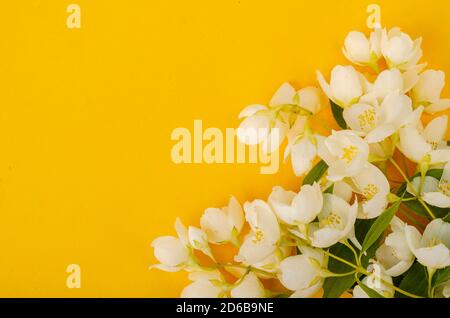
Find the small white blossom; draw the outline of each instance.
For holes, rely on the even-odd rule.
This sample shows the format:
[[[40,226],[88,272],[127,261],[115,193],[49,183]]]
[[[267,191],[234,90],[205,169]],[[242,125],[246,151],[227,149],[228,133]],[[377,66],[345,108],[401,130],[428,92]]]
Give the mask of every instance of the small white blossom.
[[[379,216],[386,208],[388,204],[387,196],[390,192],[390,186],[386,177],[381,170],[372,164],[367,163],[362,171],[358,174],[351,178],[352,182],[355,187],[355,191],[361,195],[363,199],[359,203],[358,214],[358,218],[363,219],[371,219]]]
[[[405,33],[401,32],[399,28],[393,28],[388,31],[383,30],[381,40],[381,51],[387,62],[388,68],[397,68],[401,70],[407,70],[417,66],[418,62],[422,56],[422,52],[421,45],[422,39],[420,38],[413,41],[410,36]]]
[[[318,222],[310,223],[308,227],[308,235],[311,239],[312,246],[320,248],[324,248],[332,246],[340,241],[354,236],[353,229],[356,219],[358,211],[358,204],[357,200],[353,205],[350,205],[341,198],[332,194],[324,194],[324,203],[322,211],[318,214]]]
[[[255,200],[252,202],[246,202],[244,205],[245,217],[251,228],[251,232],[246,237],[239,250],[239,254],[235,256],[235,260],[239,262],[243,262],[250,265],[260,262],[266,258],[275,251],[278,242],[280,238],[280,230],[277,218],[269,205],[265,202],[261,200]]]
[[[324,137],[318,138],[318,154],[328,165],[328,179],[332,181],[339,181],[346,177],[351,177],[356,175],[361,172],[364,168],[367,162],[369,154],[369,145],[353,131],[349,130],[342,130],[340,131],[333,131],[329,137],[323,138]]]
[[[426,70],[421,74],[417,83],[412,90],[411,95],[414,101],[414,104],[417,106],[421,105],[425,107],[425,112],[433,113],[446,110],[450,107],[450,99],[441,99],[441,93],[445,84],[445,73],[442,71],[430,70]]]
[[[405,230],[407,225],[398,218],[394,216],[390,224],[391,232],[390,234],[386,236],[384,243],[376,250],[376,257],[378,261],[386,270],[386,274],[395,277],[403,274],[411,267],[415,259],[414,255],[409,248],[405,234]]]
[[[362,136],[365,136],[365,140],[369,143],[375,143],[380,142],[391,136],[401,128],[407,124],[414,123],[421,114],[422,108],[413,111],[411,99],[407,96],[396,91],[388,94],[379,106],[375,100],[373,104],[367,103],[357,103],[344,110],[343,116],[348,126],[353,130],[357,132]]]
[[[210,208],[206,209],[200,220],[201,228],[207,233],[208,239],[211,243],[220,244],[231,242],[237,245],[237,237],[243,228],[244,222],[244,215],[241,207],[237,200],[231,196],[228,206],[220,209],[218,208]]]
[[[407,226],[405,230],[405,234],[407,241],[409,247],[417,259],[419,263],[433,270],[443,268],[450,266],[450,223],[446,223],[441,219],[435,219],[427,225],[427,226],[422,236],[414,226]]]
[[[351,66],[343,66],[339,65],[334,67],[331,73],[331,79],[329,85],[320,71],[317,71],[317,79],[322,89],[328,97],[330,99],[338,105],[345,108],[359,101],[360,97],[369,91],[370,84],[365,77]]]
[[[322,193],[319,184],[315,183],[312,185],[303,185],[298,194],[291,191],[287,191],[280,187],[275,187],[269,197],[268,202],[270,203],[278,217],[284,222],[291,225],[306,224],[313,221],[322,209],[323,201]]]
[[[449,161],[450,155],[450,147],[447,146],[445,139],[447,129],[448,117],[445,115],[436,118],[429,122],[425,129],[421,129],[420,123],[415,125],[409,124],[399,130],[399,141],[398,148],[407,158],[414,162],[419,163],[427,162],[430,165],[443,163]]]
[[[443,173],[440,180],[438,180],[430,176],[425,176],[422,183],[424,184],[420,185],[421,181],[421,177],[414,178],[410,185],[408,185],[407,189],[410,194],[417,195],[418,189],[422,189],[420,195],[424,201],[433,206],[444,208],[450,208],[450,162],[447,162],[443,170]]]
[[[359,65],[368,65],[374,67],[381,56],[381,29],[377,28],[370,34],[369,40],[362,32],[353,31],[349,33],[345,39],[344,43],[343,52],[347,59],[353,63]]]
[[[327,259],[324,254],[320,249],[315,249],[303,246],[301,249],[302,254],[288,257],[281,262],[279,270],[279,280],[286,288],[295,292],[291,297],[309,297],[314,295],[321,287],[323,283],[322,272],[327,266]]]

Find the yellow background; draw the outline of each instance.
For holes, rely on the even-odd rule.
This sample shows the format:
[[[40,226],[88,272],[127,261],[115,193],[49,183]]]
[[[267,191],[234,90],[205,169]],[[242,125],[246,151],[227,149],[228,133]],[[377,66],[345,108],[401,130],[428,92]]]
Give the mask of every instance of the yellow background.
[[[366,5],[375,1],[231,0],[178,1],[34,0],[3,0],[0,7],[0,296],[58,296],[62,297],[121,296],[132,297],[177,296],[188,280],[184,273],[171,274],[147,269],[154,261],[149,243],[158,235],[174,234],[173,223],[177,215],[187,224],[197,224],[204,207],[225,205],[231,193],[241,201],[266,197],[275,183],[294,189],[300,185],[287,163],[277,175],[260,175],[258,165],[174,165],[170,157],[171,146],[170,133],[176,127],[193,128],[193,119],[202,119],[205,127],[234,127],[238,126],[237,114],[246,104],[267,102],[274,90],[285,80],[299,86],[315,84],[315,70],[320,69],[327,74],[334,64],[347,63],[339,50],[348,31],[355,29],[366,31]],[[424,59],[433,68],[440,68],[450,75],[450,25],[448,21],[450,1],[377,1],[382,7],[382,25],[400,26],[414,37],[423,36]],[[82,12],[82,30],[71,30],[66,27],[66,6],[72,2],[80,4]],[[65,268],[72,263],[80,264],[82,272],[82,289],[67,289]]]

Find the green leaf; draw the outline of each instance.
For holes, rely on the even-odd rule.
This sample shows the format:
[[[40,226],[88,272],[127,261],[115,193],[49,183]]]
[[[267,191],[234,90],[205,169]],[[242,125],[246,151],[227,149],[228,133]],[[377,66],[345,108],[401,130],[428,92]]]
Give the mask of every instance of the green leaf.
[[[365,252],[370,247],[373,245],[385,230],[390,223],[393,217],[398,210],[400,205],[400,201],[398,201],[389,208],[382,213],[371,226],[363,242],[362,247],[361,253]]]
[[[326,298],[337,298],[341,296],[345,291],[349,290],[356,280],[354,273],[346,276],[340,277],[329,277],[325,279],[323,287],[324,292],[323,297]],[[333,254],[353,263],[355,262],[354,256],[350,249],[344,245],[339,243],[331,247],[329,251]],[[344,273],[349,272],[353,270],[353,268],[335,259],[330,257],[328,265],[328,270],[334,273]]]
[[[355,223],[355,235],[357,239],[359,242],[363,242],[371,227],[376,220],[377,219],[358,219]],[[377,240],[371,247],[367,249],[366,253],[363,255],[361,259],[363,267],[367,267],[369,264],[370,259],[373,259],[376,251],[380,245],[381,241],[382,241],[383,237],[380,236]]]
[[[437,286],[450,280],[450,266],[445,268],[444,268],[437,271],[436,272],[433,276],[433,278],[432,283],[433,287]]]
[[[386,298],[371,288],[364,284],[364,283],[361,282],[357,284],[363,289],[363,291],[371,298]]]
[[[320,179],[328,169],[328,165],[322,160],[320,160],[309,172],[305,177],[303,180],[303,185],[308,184],[312,185],[312,184]]]
[[[334,103],[332,100],[330,100],[331,108],[333,116],[339,126],[344,129],[347,129],[347,125],[343,117],[343,108]]]
[[[428,289],[428,280],[426,272],[426,268],[417,262],[407,271],[405,276],[401,282],[399,288],[405,291],[409,292],[418,296],[426,297]],[[397,292],[395,296],[404,298],[408,296],[406,296]]]

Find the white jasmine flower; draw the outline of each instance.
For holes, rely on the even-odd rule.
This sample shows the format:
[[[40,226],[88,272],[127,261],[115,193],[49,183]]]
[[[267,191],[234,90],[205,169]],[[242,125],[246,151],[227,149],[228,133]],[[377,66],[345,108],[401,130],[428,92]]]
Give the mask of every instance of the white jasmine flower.
[[[244,205],[245,217],[251,228],[251,231],[244,240],[243,244],[240,248],[238,255],[235,256],[235,260],[239,262],[243,262],[250,265],[260,262],[270,255],[276,248],[280,237],[280,230],[277,218],[269,205],[261,200],[256,200],[252,202],[246,202]]]
[[[240,142],[250,146],[261,144],[262,149],[267,153],[271,153],[278,149],[278,148],[286,136],[288,129],[288,125],[278,118],[275,118],[273,114],[268,109],[268,108],[262,105],[251,105],[242,111],[238,118],[246,117],[241,123],[237,131],[237,135]]]
[[[298,194],[291,191],[287,191],[280,187],[275,187],[269,197],[268,202],[273,208],[278,217],[284,222],[291,225],[306,224],[313,221],[321,210],[323,203],[322,193],[319,184],[315,183],[312,185],[303,185]]]
[[[392,232],[386,237],[384,243],[376,250],[376,257],[378,261],[386,270],[386,274],[394,277],[399,276],[406,272],[412,265],[415,259],[414,255],[409,248],[405,234],[406,224],[397,217],[395,215],[391,222],[390,227]]]
[[[383,30],[381,40],[381,51],[387,62],[389,68],[397,68],[401,70],[407,70],[417,66],[416,65],[422,56],[422,52],[421,45],[422,39],[420,38],[414,41],[405,33],[401,32],[399,28],[393,28],[389,31]]]
[[[415,70],[411,70],[401,73],[399,69],[394,68],[382,71],[377,77],[373,85],[372,90],[367,96],[374,96],[381,102],[388,95],[396,92],[400,92],[401,94],[405,94],[411,90],[415,86],[419,79],[419,76]]]
[[[349,130],[342,130],[340,131],[333,131],[329,137],[323,138],[317,137],[318,143],[318,155],[329,165],[327,178],[331,181],[339,181],[346,177],[351,177],[356,175],[363,170],[367,162],[369,154],[369,145],[353,131]]]
[[[411,183],[413,188],[407,186],[407,191],[416,196],[418,189],[422,189],[420,195],[424,201],[433,206],[444,208],[450,208],[450,162],[447,162],[443,170],[443,173],[440,180],[438,180],[430,176],[424,176],[422,187],[421,185],[420,187],[421,177],[415,177]]]
[[[230,292],[232,298],[263,298],[267,297],[267,295],[263,285],[256,275],[252,272],[250,272],[241,279],[237,284]]]
[[[178,217],[175,223],[175,228],[179,237],[169,236],[162,236],[155,239],[151,244],[154,250],[154,257],[161,263],[150,266],[150,268],[158,268],[158,269],[170,272],[175,272],[184,269],[189,269],[196,264],[192,257],[188,238],[187,229],[182,224]]]
[[[318,113],[322,108],[327,105],[327,101],[325,97],[321,91],[316,87],[306,87],[296,91],[294,87],[288,83],[284,83],[273,96],[268,106],[272,108],[279,106],[287,105],[291,105],[298,106],[308,111],[312,114]]]
[[[380,106],[367,104],[357,103],[344,110],[343,115],[346,122],[351,129],[361,134],[368,143],[373,143],[380,142],[394,134],[400,128],[405,125],[415,121],[421,114],[422,108],[413,111],[411,98],[396,91],[386,96]]]
[[[422,236],[414,226],[406,226],[405,234],[408,245],[412,252],[416,257],[419,263],[433,270],[443,268],[450,266],[450,223],[446,223],[441,219],[435,219],[427,225],[427,226]]]
[[[311,136],[307,136],[303,134],[297,138],[293,144],[290,144],[286,150],[291,153],[291,162],[294,172],[295,176],[302,176],[312,168],[313,162],[317,155],[317,146],[315,141],[315,137]]]
[[[317,78],[322,89],[328,97],[330,99],[338,105],[344,108],[358,102],[360,97],[369,91],[370,84],[365,77],[351,66],[343,66],[339,65],[334,67],[331,73],[331,77],[330,84],[328,84],[320,71],[317,71]]]
[[[364,199],[359,203],[358,214],[358,218],[363,219],[369,219],[376,218],[384,212],[388,204],[388,200],[387,197],[390,192],[390,186],[386,177],[381,170],[372,164],[367,163],[362,171],[356,175],[351,179],[355,187],[355,192],[359,193]]]
[[[353,63],[359,65],[366,65],[374,67],[376,70],[376,64],[381,56],[381,29],[377,28],[370,34],[369,40],[362,32],[353,31],[348,34],[344,42],[344,46],[342,50],[347,59]]]
[[[445,73],[442,71],[430,70],[426,70],[421,74],[419,79],[417,83],[412,90],[412,96],[415,105],[423,105],[426,112],[433,113],[446,110],[450,107],[450,99],[441,99],[441,93],[445,84]]]
[[[288,246],[280,246],[275,249],[271,254],[264,259],[251,265],[244,262],[240,265],[250,266],[254,269],[260,270],[262,271],[256,271],[253,273],[261,279],[269,279],[274,278],[274,276],[278,271],[279,265],[282,260],[288,256],[292,255],[292,247]],[[242,277],[247,273],[247,269],[241,266],[236,266],[230,265],[225,267],[227,271],[234,276],[238,278]]]
[[[189,250],[181,242],[178,238],[171,236],[163,236],[157,238],[153,241],[151,245],[154,249],[154,255],[161,264],[152,265],[151,268],[157,268],[166,271],[173,272],[178,271],[184,268],[188,263],[190,259]]]
[[[368,271],[373,273],[370,275],[365,277],[361,282],[384,297],[389,298],[393,298],[395,293],[394,289],[390,286],[385,283],[386,282],[392,285],[393,284],[392,277],[387,274],[385,269],[381,265],[376,263],[368,266]],[[356,285],[353,290],[353,298],[370,298],[359,285]]]
[[[341,198],[332,194],[323,194],[324,201],[323,208],[318,217],[318,222],[310,223],[308,229],[308,236],[313,239],[311,243],[313,247],[323,248],[329,247],[344,239],[354,236],[353,229],[358,211],[358,203],[356,202],[351,206]]]
[[[449,161],[450,155],[450,149],[444,139],[447,129],[448,116],[444,115],[436,118],[429,122],[425,129],[421,130],[415,125],[409,124],[399,130],[399,142],[398,147],[403,154],[409,159],[414,162],[420,163],[425,161],[431,165]]]
[[[281,283],[289,290],[296,291],[291,297],[309,297],[315,294],[321,287],[323,283],[322,272],[327,266],[327,259],[324,254],[320,249],[315,249],[304,246],[301,249],[302,254],[288,257],[281,262],[278,275]]]
[[[208,271],[196,272],[190,273],[189,277],[193,282],[184,288],[181,294],[181,298],[219,298],[224,296],[226,283],[219,271],[215,270],[213,271]]]
[[[238,236],[242,229],[244,224],[244,215],[241,207],[238,201],[234,197],[230,197],[228,206],[220,209],[218,208],[210,208],[206,209],[200,220],[201,227],[207,234],[209,242],[217,244],[221,244],[229,242],[236,244],[238,243]]]
[[[288,134],[290,127],[289,122],[295,121],[296,117],[304,117],[305,113],[314,114],[320,111],[320,109],[328,103],[319,89],[315,87],[306,87],[297,91],[288,83],[284,83],[276,92],[269,103],[269,107],[257,104],[248,106],[240,113],[239,118],[245,118],[241,123],[237,132],[238,137],[241,142],[248,145],[254,145],[261,144],[263,150],[267,153],[271,153],[279,148],[280,145]]]

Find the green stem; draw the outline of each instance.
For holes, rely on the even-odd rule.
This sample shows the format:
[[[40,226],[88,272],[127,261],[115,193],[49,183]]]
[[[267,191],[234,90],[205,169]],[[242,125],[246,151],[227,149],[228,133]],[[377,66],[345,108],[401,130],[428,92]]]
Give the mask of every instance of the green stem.
[[[357,270],[353,270],[353,271],[342,273],[327,272],[324,276],[321,276],[326,278],[329,277],[342,277],[354,274],[358,271]]]
[[[398,164],[391,158],[389,158],[389,160],[398,171],[404,179],[407,184],[414,192],[414,194],[417,199],[425,209],[432,219],[436,219],[435,215],[433,213],[426,203],[424,202],[420,196],[416,191],[414,187],[407,176],[406,176],[404,172]]]
[[[343,244],[349,248],[352,252],[354,254],[355,260],[356,261],[358,266],[361,266],[360,259],[359,255],[358,254],[351,244],[347,241],[349,240],[345,240],[341,242]]]
[[[308,110],[298,105],[294,104],[281,104],[283,105],[279,105],[273,108],[273,112],[278,116],[279,112],[285,110],[283,111],[287,111],[295,113],[299,113],[303,112],[305,116],[306,115],[312,115],[311,111]]]
[[[427,268],[428,276],[428,297],[430,298],[434,298],[434,289],[432,287],[432,279],[435,272],[435,270],[433,269]]]
[[[371,273],[365,269],[350,262],[327,251],[323,250],[324,253],[329,256],[353,268],[358,272],[367,276],[371,275],[373,273]],[[380,281],[385,285],[402,294],[409,297],[414,298],[422,298],[422,297],[408,292],[401,289],[381,278],[380,277]]]

